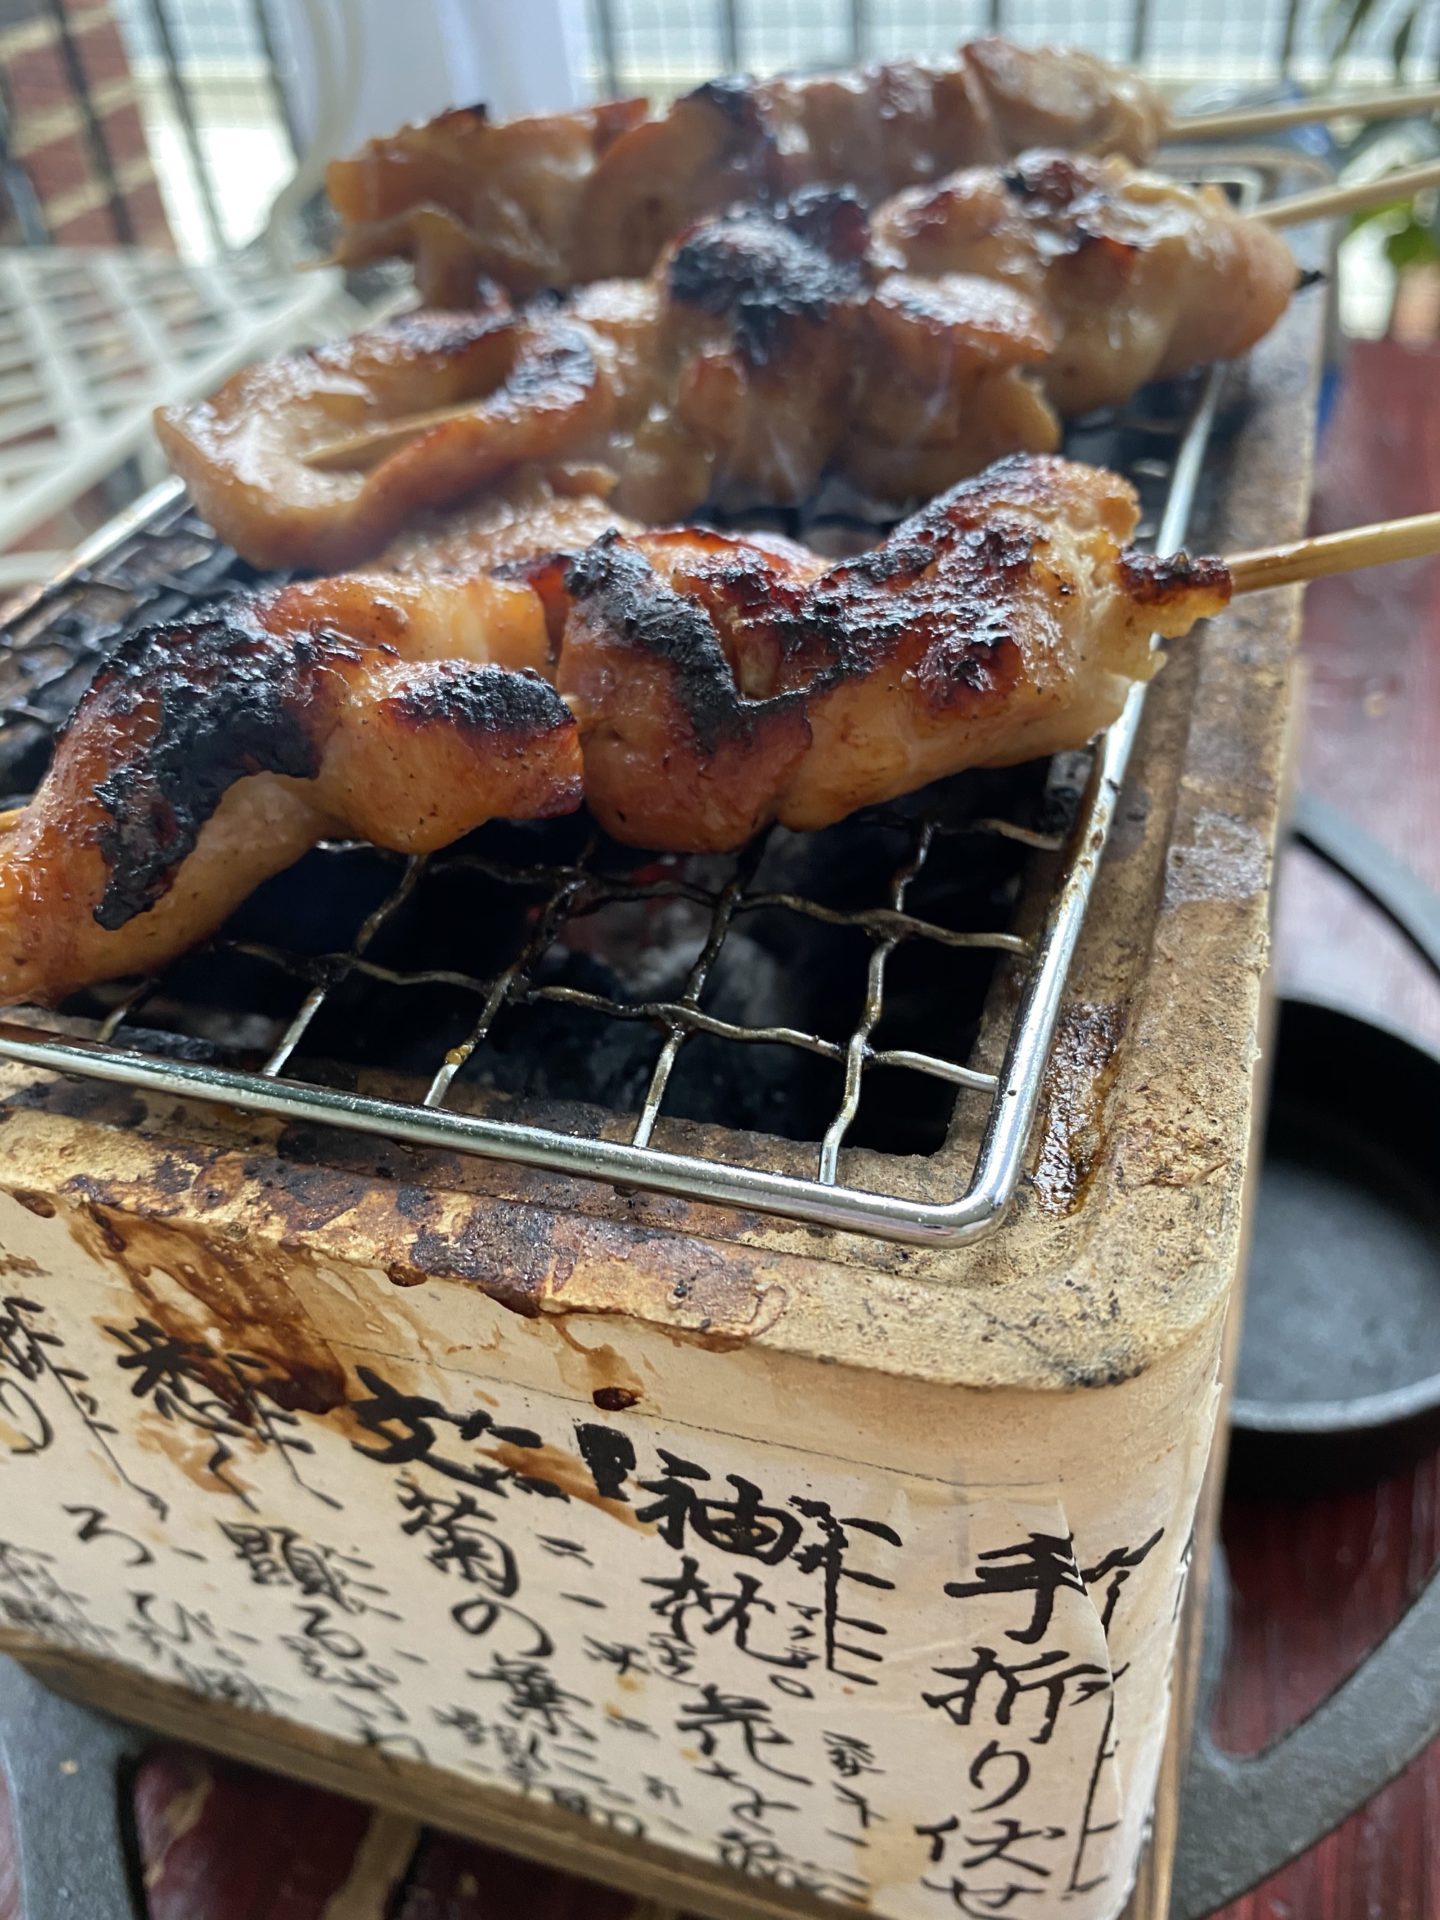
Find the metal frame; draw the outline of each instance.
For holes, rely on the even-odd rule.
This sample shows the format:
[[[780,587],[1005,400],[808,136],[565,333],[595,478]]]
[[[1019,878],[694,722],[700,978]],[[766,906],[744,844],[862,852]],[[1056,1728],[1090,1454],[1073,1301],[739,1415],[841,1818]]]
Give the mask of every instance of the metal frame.
[[[659,27],[658,35],[682,44],[687,33],[713,28],[729,71],[746,71],[750,57],[750,28],[755,18],[748,0],[709,0],[708,6]],[[622,40],[616,0],[588,0],[596,70],[609,97],[634,89],[636,83],[621,55]],[[1293,80],[1297,51],[1306,19],[1305,0],[1285,0],[1277,23],[1278,41],[1265,59],[1262,84],[1283,85]],[[953,38],[960,39],[964,30],[1013,35],[1024,41],[1034,37],[1036,30],[1012,0],[974,0],[965,20],[955,23]],[[871,39],[872,0],[851,0],[841,9],[849,59],[857,65],[877,56]],[[1131,64],[1142,64],[1151,50],[1156,18],[1152,0],[1128,0],[1125,56]],[[1075,8],[1062,33],[1052,24],[1053,37],[1092,45],[1095,29],[1108,22],[1107,8],[1093,6]],[[1362,29],[1342,66],[1362,59],[1383,62],[1388,46],[1372,44],[1390,29],[1378,19]],[[1417,78],[1440,62],[1440,42],[1433,41],[1428,53],[1418,45],[1407,59],[1408,70]],[[1306,67],[1324,62],[1307,53]]]

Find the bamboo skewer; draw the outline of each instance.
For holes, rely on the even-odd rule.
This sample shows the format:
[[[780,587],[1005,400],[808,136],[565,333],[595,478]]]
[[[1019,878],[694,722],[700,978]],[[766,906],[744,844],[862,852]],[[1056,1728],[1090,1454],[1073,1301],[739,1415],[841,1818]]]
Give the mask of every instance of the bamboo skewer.
[[[1440,159],[1410,168],[1393,170],[1349,185],[1335,185],[1263,204],[1250,217],[1268,226],[1283,227],[1376,208],[1407,199],[1424,190],[1440,187]]]
[[[305,465],[316,471],[336,471],[372,465],[432,428],[474,415],[486,397],[478,395],[472,399],[441,408],[382,421],[311,449],[302,456]]]
[[[1343,95],[1249,108],[1242,108],[1174,119],[1166,133],[1169,139],[1208,139],[1284,130],[1293,127],[1349,118],[1371,121],[1429,113],[1440,109],[1440,87],[1397,89],[1348,98]]]
[[[1440,511],[1303,539],[1281,546],[1231,556],[1227,562],[1234,593],[1238,595],[1440,553]]]

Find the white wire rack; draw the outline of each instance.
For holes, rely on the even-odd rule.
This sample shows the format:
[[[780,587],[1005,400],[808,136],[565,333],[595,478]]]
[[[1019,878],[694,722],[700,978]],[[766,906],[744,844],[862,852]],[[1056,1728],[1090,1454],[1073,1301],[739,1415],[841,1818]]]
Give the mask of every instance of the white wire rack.
[[[133,456],[151,448],[150,420],[155,407],[204,392],[247,361],[314,337],[342,323],[349,306],[338,276],[325,272],[296,276],[254,253],[203,264],[152,251],[105,249],[0,249],[0,549],[11,547]],[[6,555],[0,580],[11,585],[49,571],[43,554]]]

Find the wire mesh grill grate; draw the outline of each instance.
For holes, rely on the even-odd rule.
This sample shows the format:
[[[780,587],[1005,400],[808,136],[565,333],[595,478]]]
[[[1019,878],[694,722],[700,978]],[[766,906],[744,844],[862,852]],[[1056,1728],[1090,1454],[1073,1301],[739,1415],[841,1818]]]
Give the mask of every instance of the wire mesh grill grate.
[[[445,853],[408,861],[356,843],[330,843],[260,890],[210,946],[147,980],[71,1002],[61,1023],[29,1010],[0,1032],[0,1056],[563,1170],[915,1241],[966,1241],[997,1225],[1015,1183],[1093,864],[1053,856],[1105,830],[1139,701],[1089,766],[963,777],[823,835],[768,834],[731,859],[658,859],[610,844],[584,816],[540,827],[498,824]],[[170,487],[11,617],[0,662],[0,783],[21,798],[42,773],[53,734],[101,657],[126,633],[256,577],[222,548]],[[1148,532],[1179,543],[1217,395],[1215,379],[1146,396],[1124,419],[1094,425],[1072,450],[1126,469],[1142,492]],[[957,1112],[983,1144],[959,1199],[917,1203],[911,1156],[953,1142]],[[1017,1009],[996,1063],[973,1058],[995,963],[1017,969]],[[1014,904],[1037,853],[1058,873],[1040,934],[1031,941],[1013,930]],[[668,1121],[709,1123],[705,1159],[682,1150],[691,1136]],[[845,1184],[846,1170],[863,1162],[864,1188]]]

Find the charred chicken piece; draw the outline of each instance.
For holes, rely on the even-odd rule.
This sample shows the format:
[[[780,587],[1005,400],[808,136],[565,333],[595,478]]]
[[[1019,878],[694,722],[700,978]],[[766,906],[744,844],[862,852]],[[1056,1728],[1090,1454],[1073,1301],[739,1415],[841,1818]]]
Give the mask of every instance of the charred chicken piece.
[[[1051,348],[1047,322],[1015,291],[956,274],[925,285],[874,269],[864,214],[852,195],[810,191],[769,210],[741,209],[693,228],[670,249],[649,281],[601,281],[561,308],[418,316],[309,354],[287,356],[234,377],[210,401],[159,416],[161,440],[207,519],[254,564],[337,568],[369,557],[417,515],[503,484],[519,465],[582,470],[618,512],[652,522],[684,518],[703,502],[796,502],[832,471],[900,504],[950,484],[1006,451],[1058,446],[1059,421],[1026,372]]]
[[[581,722],[587,803],[609,832],[630,843],[670,850],[726,850],[772,821],[811,830],[965,768],[1002,766],[1082,745],[1117,717],[1130,686],[1155,670],[1150,635],[1178,636],[1228,602],[1230,578],[1220,561],[1176,559],[1159,566],[1125,549],[1139,514],[1135,492],[1116,475],[1058,459],[1013,457],[951,491],[862,557],[825,570],[813,557],[757,550],[743,539],[676,533],[604,536],[569,568],[570,610],[556,682]]]
[[[964,44],[949,61],[896,63],[807,78],[731,79],[708,83],[653,116],[645,102],[629,100],[574,114],[491,123],[481,110],[450,112],[423,126],[405,128],[329,168],[327,187],[342,224],[336,258],[349,267],[393,257],[410,258],[423,299],[434,305],[468,305],[481,275],[517,294],[648,273],[670,238],[692,222],[752,196],[782,197],[805,185],[853,185],[869,203],[964,166],[999,163],[1037,143],[1142,158],[1151,153],[1166,123],[1163,101],[1144,81],[1078,50],[1020,48],[993,37]]]
[[[1030,299],[1052,324],[1055,345],[1041,376],[1050,399],[1066,415],[1124,402],[1146,382],[1244,352],[1270,330],[1287,307],[1299,270],[1280,235],[1239,212],[1218,188],[1191,189],[1117,159],[1041,151],[1023,155],[1007,168],[978,167],[897,195],[872,217],[876,249],[922,280],[958,273],[984,276]]]
[[[356,575],[243,596],[199,616],[150,629],[129,641],[104,665],[58,743],[52,767],[30,803],[5,819],[0,841],[0,999],[51,1002],[89,981],[152,969],[215,930],[250,891],[329,835],[355,836],[405,853],[434,850],[497,815],[530,819],[573,810],[581,799],[578,737],[570,712],[537,669],[548,662],[544,615],[530,589],[489,578],[435,575],[419,583],[384,575]]]

